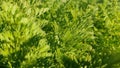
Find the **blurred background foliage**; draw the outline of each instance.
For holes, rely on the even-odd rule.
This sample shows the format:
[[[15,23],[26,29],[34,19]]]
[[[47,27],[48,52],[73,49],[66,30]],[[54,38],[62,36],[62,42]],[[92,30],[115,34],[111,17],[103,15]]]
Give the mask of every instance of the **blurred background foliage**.
[[[120,33],[120,1],[118,0],[0,0],[0,67],[3,68],[119,68],[120,66]]]

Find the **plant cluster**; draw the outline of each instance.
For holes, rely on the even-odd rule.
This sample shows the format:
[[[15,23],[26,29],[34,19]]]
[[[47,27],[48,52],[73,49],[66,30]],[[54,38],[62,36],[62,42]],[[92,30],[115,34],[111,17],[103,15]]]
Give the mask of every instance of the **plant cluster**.
[[[3,68],[116,68],[120,67],[120,13],[120,1],[118,0],[0,0],[0,67]]]

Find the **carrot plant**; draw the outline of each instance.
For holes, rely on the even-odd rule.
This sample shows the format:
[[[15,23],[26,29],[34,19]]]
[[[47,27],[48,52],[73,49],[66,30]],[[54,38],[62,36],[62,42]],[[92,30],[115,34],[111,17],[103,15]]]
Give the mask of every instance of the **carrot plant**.
[[[120,49],[120,29],[120,4],[119,0],[0,0],[0,67],[5,68],[118,68],[120,65]]]

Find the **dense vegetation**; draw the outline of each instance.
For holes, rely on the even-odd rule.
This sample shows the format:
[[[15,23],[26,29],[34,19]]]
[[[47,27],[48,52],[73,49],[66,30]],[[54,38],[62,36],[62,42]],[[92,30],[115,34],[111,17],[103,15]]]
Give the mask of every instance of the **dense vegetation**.
[[[0,0],[0,68],[119,68],[120,66],[120,12],[120,4],[119,0]]]

